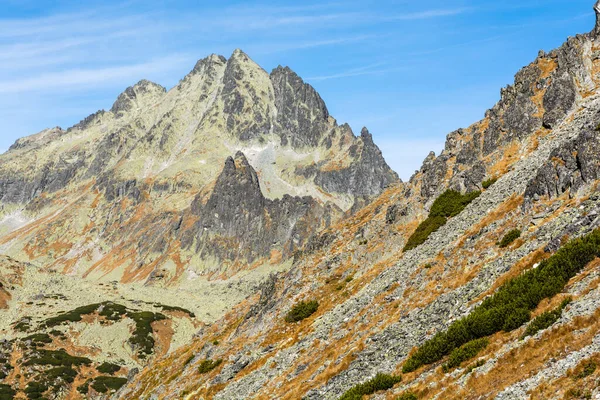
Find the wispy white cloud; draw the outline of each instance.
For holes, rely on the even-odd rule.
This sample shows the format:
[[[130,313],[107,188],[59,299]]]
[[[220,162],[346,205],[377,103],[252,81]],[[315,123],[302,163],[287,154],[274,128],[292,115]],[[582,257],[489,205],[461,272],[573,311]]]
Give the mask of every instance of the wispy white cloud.
[[[323,81],[332,79],[336,79],[352,77],[373,75],[377,75],[400,71],[406,68],[406,66],[394,67],[386,67],[386,64],[382,63],[378,63],[356,68],[350,69],[340,72],[334,74],[328,75],[315,76],[306,78],[307,81]]]
[[[179,66],[183,63],[190,63],[192,59],[190,56],[176,55],[171,55],[164,58],[149,62],[131,65],[124,65],[113,67],[93,69],[73,69],[57,72],[48,73],[33,77],[26,78],[18,80],[0,81],[0,93],[20,93],[32,91],[36,92],[59,88],[65,90],[77,88],[89,88],[100,84],[104,85],[118,81],[141,79],[148,73],[154,74],[168,71]]]
[[[266,44],[262,43],[257,46],[250,45],[248,51],[254,54],[270,54],[293,50],[313,49],[314,48],[341,45],[352,44],[363,41],[379,38],[382,36],[380,35],[361,35],[359,36],[354,36],[338,38],[309,41],[296,41],[284,43],[280,43]]]
[[[454,16],[465,13],[469,11],[473,11],[473,8],[454,8],[452,9],[435,9],[416,12],[395,15],[382,17],[383,20],[390,21],[400,21],[419,20],[435,18]]]

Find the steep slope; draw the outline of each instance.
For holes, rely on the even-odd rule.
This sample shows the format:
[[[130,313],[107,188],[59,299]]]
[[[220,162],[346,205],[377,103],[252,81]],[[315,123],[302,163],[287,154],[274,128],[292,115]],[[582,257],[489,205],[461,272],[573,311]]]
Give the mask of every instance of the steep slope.
[[[543,54],[516,75],[514,84],[502,90],[501,100],[475,125],[449,134],[444,151],[437,157],[432,153],[409,182],[390,188],[360,212],[313,237],[295,258],[293,268],[264,282],[260,295],[234,309],[218,323],[202,331],[192,344],[149,366],[115,397],[119,398],[296,399],[361,399],[364,392],[378,399],[591,398],[598,395],[596,366],[600,351],[598,266],[600,217],[598,131],[600,120],[600,66],[597,28],[591,33],[573,37],[557,50]],[[486,340],[452,352],[465,341],[454,337],[455,347],[442,348],[441,357],[414,368],[407,362],[433,336],[458,326],[481,305],[490,306],[490,295],[508,290],[512,278],[534,276],[549,280],[523,286],[519,293],[546,293],[504,326],[473,324],[464,332],[479,332]],[[433,210],[445,218],[411,250],[402,251],[411,235]],[[569,269],[573,259],[580,263],[573,274],[544,275],[548,265]],[[591,233],[591,253],[583,253],[575,239]],[[447,189],[475,193],[459,206],[445,199],[462,198]],[[221,360],[212,370],[198,369],[208,360]],[[397,379],[374,378],[379,372],[403,377],[400,384]],[[567,284],[555,286],[558,278]],[[569,297],[569,305],[558,306]]]

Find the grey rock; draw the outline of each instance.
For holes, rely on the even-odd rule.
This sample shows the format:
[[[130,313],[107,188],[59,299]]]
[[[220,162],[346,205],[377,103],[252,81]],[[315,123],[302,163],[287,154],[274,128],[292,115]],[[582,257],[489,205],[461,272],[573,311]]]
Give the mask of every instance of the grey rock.
[[[140,96],[142,96],[147,93],[155,91],[161,93],[166,93],[166,89],[160,85],[146,80],[141,80],[136,85],[128,87],[124,92],[120,94],[110,110],[118,119],[133,108],[136,100]]]
[[[283,145],[290,145],[295,148],[301,148],[307,146],[317,146],[328,132],[327,121],[329,117],[329,113],[324,102],[314,88],[306,83],[288,67],[279,66],[271,72],[270,77],[273,85],[275,96],[275,103],[277,110],[277,123],[275,131],[280,137]]]
[[[323,171],[319,170],[314,181],[327,192],[346,193],[355,196],[374,196],[382,192],[384,188],[393,183],[400,182],[396,173],[392,171],[385,161],[380,150],[373,141],[372,136],[366,128],[362,128],[360,139],[361,150],[355,149],[359,153],[356,161],[347,168]]]
[[[600,175],[600,140],[598,132],[586,130],[576,138],[563,144],[555,149],[550,155],[549,160],[541,166],[535,177],[529,181],[524,197],[530,201],[541,196],[556,197],[568,190],[575,192],[581,188],[584,184],[588,184],[596,180]]]
[[[272,200],[265,198],[261,191],[258,176],[243,154],[239,151],[234,158],[228,158],[209,199],[204,205],[199,197],[191,205],[191,215],[199,217],[198,222],[189,230],[183,232],[182,243],[183,248],[191,248],[194,243],[196,251],[205,256],[216,256],[221,259],[235,260],[241,257],[251,262],[269,254],[274,245],[283,244],[284,253],[288,256],[303,246],[310,236],[318,230],[327,226],[330,214],[342,211],[331,205],[323,206],[310,197],[293,197],[285,194],[281,199]],[[321,223],[315,224],[310,222],[315,220]]]

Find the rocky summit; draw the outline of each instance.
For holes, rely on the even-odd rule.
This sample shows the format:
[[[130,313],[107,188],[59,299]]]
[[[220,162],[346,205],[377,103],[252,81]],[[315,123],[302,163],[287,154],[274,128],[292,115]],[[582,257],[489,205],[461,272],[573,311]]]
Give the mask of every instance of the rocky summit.
[[[285,66],[268,74],[239,50],[228,59],[214,55],[202,60],[171,91],[145,80],[125,90],[110,109],[93,114],[69,129],[53,128],[19,140],[0,159],[0,391],[0,398],[115,399],[336,399],[591,399],[600,397],[600,27],[600,4],[595,5],[598,21],[592,32],[571,37],[556,50],[541,53],[521,70],[481,121],[449,134],[441,154],[431,153],[408,182],[401,182],[386,163],[367,128],[356,137],[348,125],[338,125],[315,90]]]

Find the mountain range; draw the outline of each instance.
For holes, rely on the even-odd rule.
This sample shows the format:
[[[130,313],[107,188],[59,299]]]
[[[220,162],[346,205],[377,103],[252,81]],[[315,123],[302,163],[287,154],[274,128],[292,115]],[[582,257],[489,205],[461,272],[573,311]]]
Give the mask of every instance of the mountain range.
[[[366,128],[356,137],[348,125],[338,125],[316,91],[286,66],[267,73],[238,49],[228,59],[214,54],[202,60],[171,91],[145,80],[123,91],[109,111],[99,111],[66,130],[56,127],[19,140],[0,159],[0,373],[0,398],[231,399],[575,399],[600,397],[599,263],[600,249],[600,29],[599,22],[592,32],[572,37],[556,50],[543,52],[517,73],[513,84],[502,89],[500,100],[479,122],[449,134],[441,154],[431,153],[407,183],[390,169]]]

